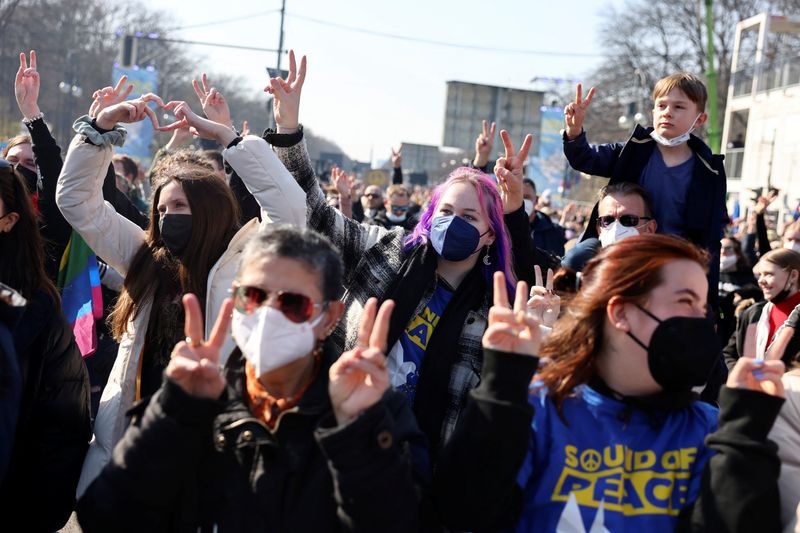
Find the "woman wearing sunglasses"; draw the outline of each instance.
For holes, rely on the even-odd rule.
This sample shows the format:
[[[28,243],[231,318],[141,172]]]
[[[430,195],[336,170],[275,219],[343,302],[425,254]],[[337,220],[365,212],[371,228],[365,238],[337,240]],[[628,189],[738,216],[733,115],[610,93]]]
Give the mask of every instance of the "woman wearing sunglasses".
[[[26,301],[21,316],[16,316],[12,335],[22,380],[17,426],[11,441],[3,443],[13,450],[8,469],[0,484],[0,513],[3,517],[3,529],[10,531],[56,531],[66,523],[74,506],[74,496],[82,464],[91,435],[88,374],[72,332],[62,313],[59,293],[45,271],[44,248],[33,203],[24,179],[6,160],[0,158],[0,284],[17,290]],[[27,512],[32,501],[48,502],[33,513]],[[10,375],[1,375],[0,380],[12,379]]]
[[[78,518],[84,531],[275,531],[320,533],[350,531],[407,533],[418,530],[418,505],[412,453],[421,448],[422,437],[403,395],[390,389],[384,350],[393,302],[385,301],[378,312],[375,298],[368,301],[359,332],[359,346],[341,355],[326,339],[342,314],[342,263],[338,252],[328,240],[313,231],[281,226],[256,235],[246,246],[234,284],[233,301],[225,300],[208,341],[203,340],[202,314],[196,296],[184,295],[186,340],[175,345],[163,387],[144,405],[137,407],[132,424],[108,465],[78,503]],[[220,363],[230,324],[236,347],[221,373]]]
[[[691,388],[704,382],[720,355],[713,322],[706,317],[707,255],[686,241],[669,235],[629,238],[604,250],[584,268],[581,289],[548,338],[541,343],[538,322],[525,312],[525,299],[518,296],[512,311],[507,299],[496,296],[484,342],[484,379],[472,395],[451,440],[443,449],[434,479],[434,494],[446,525],[454,530],[565,531],[779,531],[777,447],[766,438],[783,402],[782,362],[742,359],[734,366],[720,395],[720,410],[700,401]],[[551,359],[543,368],[538,366],[539,357]]]
[[[303,194],[262,139],[252,136],[240,138],[230,127],[196,116],[184,102],[173,102],[165,106],[155,94],[105,107],[94,120],[85,116],[74,123],[78,134],[71,143],[58,184],[56,201],[65,218],[95,252],[126,278],[112,317],[112,328],[121,345],[103,394],[94,428],[95,438],[88,452],[79,487],[80,494],[110,459],[111,452],[127,425],[126,413],[136,400],[152,394],[159,388],[174,345],[182,336],[184,317],[181,297],[188,292],[196,294],[205,312],[207,332],[229,288],[245,241],[260,227],[256,218],[239,228],[237,204],[229,188],[210,169],[182,161],[158,166],[148,229],[144,231],[118,214],[102,197],[101,189],[105,172],[111,160],[113,145],[123,145],[126,131],[117,124],[138,122],[148,117],[157,125],[154,112],[148,106],[148,101],[173,110],[179,121],[164,129],[193,126],[199,135],[214,140],[227,148],[223,156],[252,189],[257,200],[268,209],[273,221],[282,221],[305,226],[305,210],[290,208],[303,198]],[[222,363],[234,345],[227,341]],[[285,174],[287,179],[278,180],[270,175]]]
[[[528,135],[519,153],[515,153],[507,132],[501,132],[507,156],[499,159],[495,170],[500,186],[480,171],[460,167],[433,192],[429,208],[420,216],[420,221],[408,237],[402,227],[389,230],[378,226],[357,224],[326,204],[307,152],[298,120],[300,93],[305,76],[306,58],[297,70],[294,53],[290,52],[289,80],[273,78],[270,83],[279,135],[270,138],[278,155],[305,191],[310,227],[326,235],[341,250],[344,261],[345,315],[333,336],[339,350],[353,349],[357,342],[358,325],[368,298],[375,296],[380,300],[393,299],[396,303],[388,335],[389,368],[393,386],[407,394],[435,458],[440,442],[450,434],[468,393],[480,381],[480,337],[486,327],[494,271],[504,272],[510,283],[505,289],[513,293],[514,269],[531,278],[534,262],[522,194],[522,168],[533,138]]]

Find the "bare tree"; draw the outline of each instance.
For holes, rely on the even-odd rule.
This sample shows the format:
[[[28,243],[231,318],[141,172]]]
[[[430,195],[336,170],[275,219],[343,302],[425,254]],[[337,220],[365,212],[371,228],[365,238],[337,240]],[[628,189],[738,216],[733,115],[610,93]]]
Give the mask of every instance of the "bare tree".
[[[587,120],[587,129],[592,128],[592,141],[618,140],[623,133],[617,124],[617,118],[625,113],[628,103],[645,101],[650,106],[652,89],[658,79],[678,71],[686,71],[704,76],[707,68],[705,10],[703,0],[630,0],[620,9],[609,6],[600,28],[602,49],[607,57],[589,78],[598,88],[597,104],[592,106],[595,111]],[[761,0],[715,0],[713,4],[714,27],[715,67],[717,71],[717,94],[719,111],[717,128],[721,130],[727,96],[736,25],[740,21],[764,11],[780,15],[800,12],[800,0],[783,0],[776,2]],[[772,52],[798,50],[796,40],[776,40]],[[635,71],[641,72],[646,83],[641,84]],[[649,107],[642,112],[649,113]]]

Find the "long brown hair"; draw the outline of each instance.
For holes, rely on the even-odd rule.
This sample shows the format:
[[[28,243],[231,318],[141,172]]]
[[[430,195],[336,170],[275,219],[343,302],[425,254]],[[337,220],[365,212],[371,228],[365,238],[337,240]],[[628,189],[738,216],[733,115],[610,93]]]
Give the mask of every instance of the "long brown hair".
[[[155,187],[151,204],[150,219],[145,242],[134,256],[124,282],[124,286],[110,319],[114,336],[118,339],[126,332],[128,321],[136,317],[143,302],[155,295],[159,288],[164,289],[164,284],[174,284],[181,293],[190,292],[196,294],[204,307],[209,271],[226,249],[231,239],[238,229],[238,206],[229,188],[207,168],[182,162],[170,164],[162,162],[155,180]],[[173,181],[180,185],[187,198],[192,213],[192,233],[187,247],[180,260],[176,260],[168,251],[160,237],[158,204],[162,187]]]
[[[60,307],[60,299],[57,289],[45,272],[44,263],[45,257],[43,240],[39,232],[38,221],[28,189],[23,180],[12,168],[3,166],[0,170],[0,194],[4,207],[4,214],[15,212],[20,216],[9,233],[0,233],[0,282],[7,284],[29,300],[37,290],[44,290]]]
[[[671,235],[641,235],[628,238],[603,249],[582,271],[580,290],[570,304],[565,315],[557,321],[551,334],[544,343],[540,351],[540,356],[551,360],[537,377],[546,388],[560,410],[563,400],[579,385],[589,382],[596,370],[596,357],[602,344],[606,310],[609,300],[617,296],[624,302],[645,304],[650,292],[662,282],[662,267],[672,261],[686,259],[697,262],[706,270],[708,262],[707,254],[687,241]]]

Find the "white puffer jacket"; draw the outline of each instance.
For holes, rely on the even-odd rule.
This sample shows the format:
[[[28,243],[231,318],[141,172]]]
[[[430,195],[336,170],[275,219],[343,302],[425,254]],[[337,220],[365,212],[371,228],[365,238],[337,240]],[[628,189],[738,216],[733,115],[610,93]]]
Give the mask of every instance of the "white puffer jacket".
[[[58,181],[56,201],[65,218],[95,252],[125,277],[133,257],[145,241],[145,232],[115,211],[102,197],[102,184],[112,157],[112,147],[96,146],[85,142],[85,137],[78,135],[72,141]],[[128,424],[126,413],[135,401],[136,375],[150,314],[151,302],[143,302],[137,317],[128,323],[127,331],[121,341],[117,357],[102,395],[91,444],[84,463],[77,492],[79,497],[110,460],[113,449],[122,436]],[[305,228],[306,220],[305,193],[277,158],[264,140],[255,136],[248,136],[235,146],[224,151],[223,156],[237,173],[262,207],[262,223],[286,223]],[[231,286],[244,245],[259,229],[258,219],[253,219],[236,233],[223,254],[208,273],[204,332],[209,333],[217,318],[218,311]],[[234,348],[234,341],[229,336],[223,348],[222,365]]]

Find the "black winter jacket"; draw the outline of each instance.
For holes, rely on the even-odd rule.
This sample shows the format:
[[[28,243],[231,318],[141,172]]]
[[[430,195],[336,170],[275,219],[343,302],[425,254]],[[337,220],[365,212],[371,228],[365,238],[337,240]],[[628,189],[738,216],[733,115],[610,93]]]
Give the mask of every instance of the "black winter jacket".
[[[96,531],[241,531],[313,533],[354,531],[375,532],[408,532],[418,529],[418,498],[409,450],[418,450],[413,456],[424,458],[420,434],[404,396],[389,390],[381,401],[344,428],[336,428],[328,394],[328,370],[334,352],[327,350],[316,378],[297,406],[283,413],[272,431],[251,414],[245,403],[244,361],[238,349],[229,359],[226,373],[229,386],[218,401],[194,399],[168,379],[149,402],[136,405],[131,426],[114,452],[113,460],[90,486],[77,505],[78,518],[85,533]],[[424,479],[424,464],[418,472]]]
[[[13,452],[8,472],[0,489],[0,514],[3,518],[2,530],[32,532],[57,530],[66,523],[74,507],[76,489],[83,461],[91,435],[88,373],[70,328],[52,298],[40,290],[30,299],[13,333],[23,384],[21,404]],[[35,512],[30,512],[32,502],[40,502]]]

